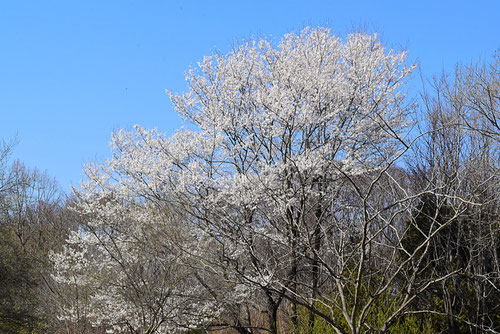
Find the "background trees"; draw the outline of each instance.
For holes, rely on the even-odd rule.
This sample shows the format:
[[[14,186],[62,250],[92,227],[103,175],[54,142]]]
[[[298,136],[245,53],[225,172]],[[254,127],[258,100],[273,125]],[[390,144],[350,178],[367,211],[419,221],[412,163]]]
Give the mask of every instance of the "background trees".
[[[422,160],[412,165],[417,169],[416,174],[443,189],[449,196],[434,219],[441,219],[452,214],[457,214],[457,222],[445,230],[436,239],[428,256],[434,263],[433,270],[447,272],[459,268],[461,273],[445,280],[435,293],[442,302],[441,313],[446,315],[448,331],[481,332],[487,330],[498,330],[499,324],[496,316],[498,312],[496,300],[500,298],[498,294],[498,254],[499,211],[499,131],[497,122],[499,110],[498,100],[500,95],[498,61],[498,54],[492,63],[457,67],[454,77],[434,81],[433,92],[425,96],[428,126],[432,131],[421,148],[425,151],[420,154]],[[453,208],[453,195],[471,199],[459,213]],[[436,206],[439,201],[435,198],[426,201],[428,205]],[[426,222],[430,221],[427,214]]]
[[[15,144],[15,140],[9,143],[2,142],[3,146],[0,151],[0,332],[5,333],[41,333],[52,329],[55,322],[55,309],[50,302],[53,298],[52,290],[53,286],[50,276],[52,266],[48,258],[49,251],[58,250],[66,237],[69,226],[64,217],[63,199],[54,180],[35,169],[29,169],[18,161],[12,163],[9,159],[9,155]]]

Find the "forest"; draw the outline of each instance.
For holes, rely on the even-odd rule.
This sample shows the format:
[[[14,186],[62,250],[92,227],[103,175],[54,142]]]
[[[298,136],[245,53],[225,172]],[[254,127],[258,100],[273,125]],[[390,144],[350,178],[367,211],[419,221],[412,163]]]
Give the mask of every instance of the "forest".
[[[375,35],[356,31],[341,39],[325,28],[309,28],[285,35],[277,44],[262,37],[236,46],[229,53],[206,56],[186,74],[187,92],[167,92],[177,113],[190,124],[171,135],[138,126],[112,133],[110,159],[86,164],[82,184],[70,194],[62,192],[53,176],[11,158],[18,139],[3,138],[0,144],[0,333],[152,334],[157,333],[311,334],[316,333],[500,333],[500,51],[485,61],[457,65],[453,73],[420,79],[417,65],[408,62],[406,52],[388,49]],[[422,87],[418,93],[410,93],[410,87]]]

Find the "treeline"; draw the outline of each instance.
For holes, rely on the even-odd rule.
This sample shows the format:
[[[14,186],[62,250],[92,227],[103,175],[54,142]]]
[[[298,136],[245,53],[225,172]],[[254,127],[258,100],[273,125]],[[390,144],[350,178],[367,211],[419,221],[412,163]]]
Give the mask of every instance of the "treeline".
[[[27,167],[19,161],[12,162],[9,157],[17,142],[15,140],[8,142],[2,142],[0,149],[0,332],[8,334],[13,333],[50,333],[57,322],[58,310],[54,302],[57,292],[52,278],[53,266],[49,259],[49,252],[61,250],[70,230],[75,230],[78,222],[71,217],[66,206],[65,196],[60,191],[56,182],[45,173]]]
[[[417,101],[408,98],[405,89],[416,66],[406,63],[406,53],[386,49],[373,34],[351,33],[344,42],[326,29],[306,29],[299,33],[286,35],[277,46],[264,39],[237,46],[230,54],[207,57],[186,75],[189,91],[183,94],[168,93],[178,113],[194,126],[168,137],[157,131],[140,128],[113,134],[111,160],[85,166],[85,182],[69,197],[60,193],[50,177],[8,159],[13,143],[4,143],[0,159],[0,333],[235,333],[500,333],[500,55],[485,63],[457,66],[455,73],[430,82]]]

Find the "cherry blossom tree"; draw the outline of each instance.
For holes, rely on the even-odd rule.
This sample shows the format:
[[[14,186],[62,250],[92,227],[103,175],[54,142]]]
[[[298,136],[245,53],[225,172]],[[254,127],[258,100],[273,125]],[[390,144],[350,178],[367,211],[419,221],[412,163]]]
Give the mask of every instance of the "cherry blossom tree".
[[[169,333],[181,328],[194,328],[218,315],[215,302],[201,290],[189,266],[185,265],[187,259],[181,260],[180,245],[184,245],[189,241],[189,237],[172,217],[146,203],[133,202],[119,203],[117,199],[112,197],[101,197],[98,206],[82,197],[74,207],[82,217],[80,228],[71,235],[62,252],[52,253],[51,258],[55,267],[54,280],[58,283],[61,309],[59,320],[71,324],[79,324],[82,329],[94,327],[118,332],[137,333]]]
[[[221,241],[225,248],[220,263],[231,263],[241,283],[258,290],[267,301],[270,332],[277,332],[278,309],[285,300],[291,304],[291,319],[293,327],[298,327],[297,308],[300,304],[310,309],[312,320],[316,315],[325,318],[339,331],[345,330],[332,313],[328,316],[319,311],[314,303],[327,299],[329,304],[337,303],[336,296],[324,295],[339,287],[344,295],[346,269],[357,273],[355,288],[361,290],[368,245],[367,234],[374,218],[369,215],[369,198],[382,177],[407,147],[405,140],[411,106],[406,103],[402,88],[413,68],[404,66],[405,53],[387,52],[375,36],[351,34],[344,43],[325,29],[307,29],[298,34],[286,35],[276,49],[266,40],[244,44],[227,56],[206,57],[197,71],[190,71],[187,78],[191,91],[182,95],[170,94],[178,112],[198,127],[200,131],[179,133],[174,139],[183,146],[189,138],[193,146],[184,148],[183,161],[170,184],[178,190],[194,224]],[[338,305],[354,333],[365,319],[354,310],[349,314],[350,304]],[[325,276],[332,285],[326,287]]]
[[[339,333],[384,332],[400,324],[402,317],[425,311],[413,309],[416,298],[456,272],[422,276],[424,260],[432,241],[444,229],[455,222],[468,199],[444,192],[442,187],[429,183],[413,188],[403,161],[417,138],[410,138],[414,105],[406,99],[405,86],[415,66],[405,64],[406,53],[386,49],[374,34],[352,33],[343,41],[328,30],[307,28],[300,32],[288,34],[276,45],[265,39],[244,43],[228,54],[207,57],[187,73],[188,91],[182,95],[168,92],[177,112],[192,125],[170,137],[136,126],[134,131],[120,131],[112,137],[113,158],[102,164],[89,164],[85,170],[88,179],[77,192],[80,202],[74,208],[87,219],[81,232],[70,241],[75,254],[58,254],[61,270],[66,261],[81,258],[90,272],[67,283],[88,287],[94,307],[100,311],[90,318],[124,329],[146,330],[151,333],[196,326],[231,327],[242,333],[290,331],[313,331],[320,323]],[[434,218],[411,247],[406,243],[416,224],[412,224],[425,194],[438,197],[442,206],[448,205],[450,196],[454,196],[452,214],[443,219]],[[62,277],[70,271],[60,270]]]

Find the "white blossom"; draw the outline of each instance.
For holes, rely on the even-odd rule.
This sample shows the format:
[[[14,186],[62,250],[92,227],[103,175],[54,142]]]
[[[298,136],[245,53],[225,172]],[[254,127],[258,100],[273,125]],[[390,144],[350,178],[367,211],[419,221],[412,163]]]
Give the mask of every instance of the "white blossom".
[[[284,278],[292,260],[292,240],[307,246],[313,233],[302,218],[308,216],[319,206],[331,206],[342,178],[370,173],[383,167],[403,149],[402,140],[408,125],[407,113],[411,111],[402,88],[414,67],[405,65],[405,53],[386,50],[375,35],[350,34],[344,42],[328,30],[307,28],[297,34],[287,34],[277,46],[264,39],[241,45],[228,54],[206,57],[185,75],[190,90],[183,94],[168,93],[178,113],[194,125],[194,130],[182,129],[169,138],[155,129],[149,130],[136,126],[133,131],[118,130],[111,139],[112,158],[102,164],[90,164],[85,167],[86,180],[77,192],[79,199],[76,210],[86,217],[86,231],[71,237],[62,253],[53,255],[58,281],[88,287],[90,296],[89,317],[99,324],[112,324],[117,331],[127,323],[140,328],[141,298],[129,298],[127,287],[138,282],[131,280],[135,268],[152,269],[144,264],[155,260],[166,280],[159,282],[148,276],[145,285],[137,285],[134,289],[154,299],[166,294],[161,310],[169,309],[156,331],[164,333],[181,323],[193,328],[211,320],[265,288],[278,290],[288,286]],[[291,233],[297,225],[299,242]],[[197,271],[200,278],[194,279],[191,269]],[[211,275],[204,281],[204,272]]]

